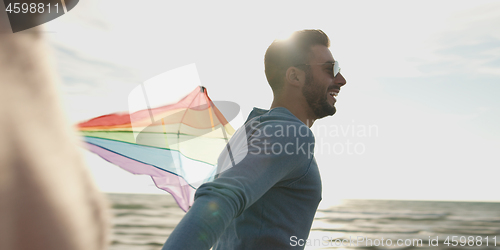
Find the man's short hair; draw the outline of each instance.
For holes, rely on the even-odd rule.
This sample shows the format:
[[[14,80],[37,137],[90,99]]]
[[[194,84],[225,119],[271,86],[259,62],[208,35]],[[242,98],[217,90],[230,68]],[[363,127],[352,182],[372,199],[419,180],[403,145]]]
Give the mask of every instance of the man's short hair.
[[[266,77],[273,91],[278,91],[282,88],[284,76],[286,71],[289,67],[304,64],[309,61],[311,54],[311,47],[315,45],[323,45],[329,48],[330,44],[330,41],[327,35],[321,30],[301,30],[293,33],[289,38],[282,40],[274,40],[272,44],[268,48],[266,52],[264,61],[265,65],[265,71]]]

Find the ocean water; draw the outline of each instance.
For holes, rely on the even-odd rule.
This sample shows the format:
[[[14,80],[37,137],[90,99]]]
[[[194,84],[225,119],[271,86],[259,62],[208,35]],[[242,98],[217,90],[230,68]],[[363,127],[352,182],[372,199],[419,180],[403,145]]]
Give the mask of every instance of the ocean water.
[[[307,249],[439,249],[500,249],[500,203],[468,202],[413,201],[367,200],[343,200],[338,204],[329,208],[318,210],[308,239],[300,239],[291,237],[290,244],[295,245],[305,244]],[[113,222],[110,250],[159,250],[167,238],[184,214],[170,195],[116,194],[107,194],[112,204]]]

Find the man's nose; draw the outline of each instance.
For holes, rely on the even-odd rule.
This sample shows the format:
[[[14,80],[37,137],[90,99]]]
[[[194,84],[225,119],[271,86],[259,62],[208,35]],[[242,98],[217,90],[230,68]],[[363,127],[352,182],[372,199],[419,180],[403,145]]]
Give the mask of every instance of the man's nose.
[[[335,76],[334,81],[334,83],[340,86],[344,86],[346,84],[346,80],[340,72]]]

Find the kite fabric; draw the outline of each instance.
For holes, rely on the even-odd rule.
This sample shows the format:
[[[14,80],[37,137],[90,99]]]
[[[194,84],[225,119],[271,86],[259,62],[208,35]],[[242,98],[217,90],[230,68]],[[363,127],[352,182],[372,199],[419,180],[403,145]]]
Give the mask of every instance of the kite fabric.
[[[206,88],[198,85],[193,91],[176,103],[155,108],[150,108],[132,113],[111,114],[98,117],[78,124],[78,129],[83,136],[88,149],[108,161],[134,174],[143,174],[150,175],[157,187],[170,193],[174,198],[182,210],[187,211],[194,201],[195,189],[205,182],[213,180],[217,170],[217,158],[235,131],[208,96]]]

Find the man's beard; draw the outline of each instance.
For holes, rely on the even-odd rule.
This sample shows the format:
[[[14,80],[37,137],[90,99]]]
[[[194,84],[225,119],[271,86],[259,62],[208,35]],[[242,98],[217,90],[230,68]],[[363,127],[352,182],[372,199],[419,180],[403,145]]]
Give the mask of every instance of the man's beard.
[[[313,77],[310,72],[306,72],[306,78],[304,87],[302,88],[302,92],[308,104],[313,111],[317,119],[318,119],[335,114],[336,110],[334,106],[329,104],[327,100],[327,93],[315,86]]]

